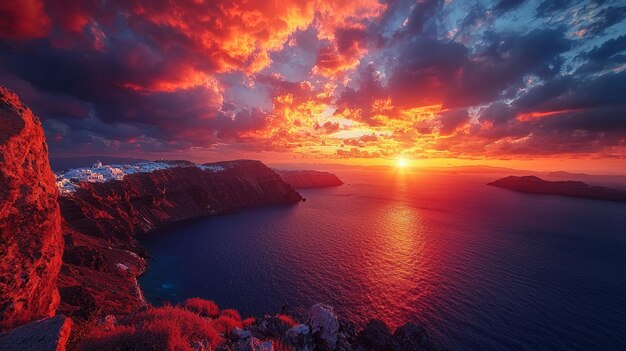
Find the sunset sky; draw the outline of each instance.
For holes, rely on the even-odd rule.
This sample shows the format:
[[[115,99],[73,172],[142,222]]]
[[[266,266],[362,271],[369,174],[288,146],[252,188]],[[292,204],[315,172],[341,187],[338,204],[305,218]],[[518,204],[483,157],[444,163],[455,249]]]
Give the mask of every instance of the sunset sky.
[[[0,83],[17,92],[42,119],[52,156],[93,155],[182,158],[203,161],[250,157],[270,162],[297,162],[385,164],[402,157],[427,165],[486,164],[525,167],[626,172],[626,7],[623,1],[523,0],[479,1],[398,1],[355,0],[333,1],[281,0],[97,1],[0,1]]]

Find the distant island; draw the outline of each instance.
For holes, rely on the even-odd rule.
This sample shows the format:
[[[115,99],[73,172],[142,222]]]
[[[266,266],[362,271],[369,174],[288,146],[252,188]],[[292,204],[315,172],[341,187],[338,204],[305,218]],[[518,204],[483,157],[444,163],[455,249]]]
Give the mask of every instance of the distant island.
[[[291,171],[281,170],[273,170],[276,172],[282,177],[284,181],[292,185],[295,189],[327,187],[338,186],[345,183],[334,174],[327,172],[308,170],[295,170]]]
[[[593,199],[620,202],[626,202],[626,191],[622,190],[605,187],[590,185],[586,183],[578,181],[547,181],[535,176],[510,176],[488,183],[488,185],[504,188],[515,191],[527,193],[553,195],[572,197]]]

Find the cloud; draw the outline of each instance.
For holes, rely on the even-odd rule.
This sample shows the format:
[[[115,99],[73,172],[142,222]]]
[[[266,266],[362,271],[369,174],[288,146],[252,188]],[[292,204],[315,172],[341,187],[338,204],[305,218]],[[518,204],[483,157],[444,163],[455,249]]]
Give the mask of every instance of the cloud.
[[[625,7],[612,2],[492,0],[488,1],[398,0],[354,0],[329,2],[320,0],[246,1],[149,0],[144,2],[87,0],[71,2],[32,0],[0,4],[0,82],[17,91],[43,120],[52,153],[93,152],[165,154],[193,150],[219,150],[225,154],[262,151],[292,153],[313,157],[394,157],[399,153],[421,157],[531,157],[535,155],[626,155],[624,145],[626,46]]]

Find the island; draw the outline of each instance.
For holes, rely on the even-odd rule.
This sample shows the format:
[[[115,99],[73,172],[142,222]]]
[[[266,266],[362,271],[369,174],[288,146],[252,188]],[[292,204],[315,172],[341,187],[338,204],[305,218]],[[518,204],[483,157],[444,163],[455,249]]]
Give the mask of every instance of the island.
[[[296,189],[330,187],[339,186],[345,183],[333,173],[311,170],[275,170],[282,178],[286,182]]]
[[[547,181],[535,176],[509,176],[486,184],[494,186],[520,192],[538,194],[553,195],[611,201],[620,202],[626,202],[626,191],[622,190],[599,186],[590,185],[586,183],[578,181]]]

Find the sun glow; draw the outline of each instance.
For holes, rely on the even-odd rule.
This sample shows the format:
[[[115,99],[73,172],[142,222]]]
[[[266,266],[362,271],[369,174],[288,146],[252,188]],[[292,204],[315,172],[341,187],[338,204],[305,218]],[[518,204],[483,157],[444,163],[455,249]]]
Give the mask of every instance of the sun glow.
[[[409,163],[407,159],[403,157],[399,157],[396,161],[396,167],[401,168],[405,168],[407,167]]]

